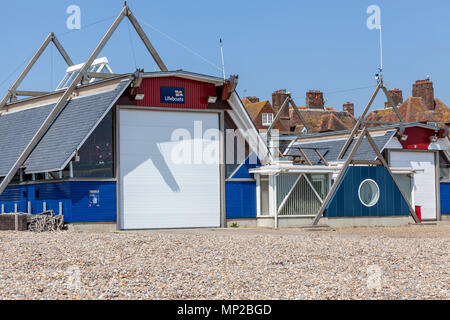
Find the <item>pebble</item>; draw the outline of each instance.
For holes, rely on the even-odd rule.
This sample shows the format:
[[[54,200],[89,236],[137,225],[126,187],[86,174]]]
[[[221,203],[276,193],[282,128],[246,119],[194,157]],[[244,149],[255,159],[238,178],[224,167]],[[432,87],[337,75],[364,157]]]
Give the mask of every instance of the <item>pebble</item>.
[[[215,299],[449,299],[449,269],[450,225],[412,226],[397,228],[353,228],[317,232],[303,229],[267,230],[248,229],[192,230],[99,233],[72,232],[68,231],[50,233],[12,232],[0,232],[0,299]]]

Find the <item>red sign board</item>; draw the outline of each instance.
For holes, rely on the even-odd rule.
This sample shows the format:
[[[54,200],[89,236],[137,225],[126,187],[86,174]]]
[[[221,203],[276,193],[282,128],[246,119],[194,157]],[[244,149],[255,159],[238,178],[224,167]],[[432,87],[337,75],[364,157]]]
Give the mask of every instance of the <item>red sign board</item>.
[[[154,107],[175,108],[202,109],[206,109],[208,105],[208,96],[216,96],[216,88],[214,84],[176,77],[159,77],[157,78],[148,78],[144,79],[138,91],[139,94],[144,94],[144,99],[136,102],[138,106]],[[183,96],[181,100],[181,95]]]

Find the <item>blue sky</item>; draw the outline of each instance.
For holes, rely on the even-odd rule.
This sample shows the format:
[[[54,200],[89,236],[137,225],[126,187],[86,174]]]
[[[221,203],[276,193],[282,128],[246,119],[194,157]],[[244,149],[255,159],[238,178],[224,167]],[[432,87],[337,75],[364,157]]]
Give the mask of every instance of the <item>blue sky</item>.
[[[373,3],[380,6],[383,29],[385,81],[388,87],[402,89],[405,97],[411,96],[412,82],[430,75],[435,87],[435,95],[450,105],[449,75],[450,41],[450,0],[419,1],[405,0],[388,1],[362,0],[328,1],[260,0],[256,1],[232,0],[225,1],[207,0],[186,1],[170,0],[161,1],[131,0],[129,4],[170,70],[179,69],[220,76],[218,69],[155,30],[154,27],[175,39],[217,66],[220,66],[219,38],[223,38],[227,73],[238,74],[240,78],[238,89],[241,96],[254,95],[268,100],[275,89],[289,89],[298,105],[304,105],[305,92],[310,89],[323,90],[328,106],[340,109],[346,101],[354,101],[357,114],[363,109],[373,89],[364,87],[375,86],[374,76],[379,65],[378,31],[366,29],[366,8]],[[0,15],[2,49],[0,53],[0,89],[2,96],[49,32],[55,32],[75,62],[80,63],[86,59],[122,7],[124,1],[114,0],[61,0],[57,1],[42,0],[38,1],[9,1],[4,3]],[[100,56],[108,56],[114,72],[133,72],[137,66],[149,71],[156,71],[156,66],[135,33],[128,30],[128,22],[124,21]],[[55,49],[49,47],[21,88],[25,90],[49,90],[55,87],[64,74],[66,66]],[[81,6],[81,30],[68,33],[66,8],[73,4]],[[384,104],[384,98],[380,96],[375,103],[378,108]],[[133,55],[131,42],[135,48]]]

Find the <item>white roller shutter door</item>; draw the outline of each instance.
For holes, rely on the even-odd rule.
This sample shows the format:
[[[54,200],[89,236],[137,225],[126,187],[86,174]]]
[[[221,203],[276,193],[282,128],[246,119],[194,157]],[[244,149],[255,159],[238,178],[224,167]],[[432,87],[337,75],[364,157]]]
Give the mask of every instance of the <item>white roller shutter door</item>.
[[[211,227],[220,227],[220,185],[219,140],[213,135],[204,135],[209,129],[212,133],[219,130],[219,118],[217,113],[154,111],[140,110],[120,109],[119,114],[120,134],[119,132],[120,154],[120,205],[121,229],[186,228]],[[192,152],[191,161],[180,163],[180,159],[173,156],[174,148],[180,151],[181,141],[172,141],[172,134],[176,131],[187,134],[192,138],[184,141],[185,150],[192,145]],[[218,152],[208,152],[208,161],[198,161],[199,151],[216,150]]]

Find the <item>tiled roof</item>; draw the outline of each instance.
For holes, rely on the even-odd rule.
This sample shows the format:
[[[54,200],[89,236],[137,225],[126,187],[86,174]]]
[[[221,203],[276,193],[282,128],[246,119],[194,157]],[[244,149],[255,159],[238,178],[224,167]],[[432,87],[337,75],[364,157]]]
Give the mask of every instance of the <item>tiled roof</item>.
[[[311,133],[324,132],[329,131],[348,130],[352,129],[356,121],[355,117],[346,111],[338,111],[331,107],[327,107],[324,109],[308,109],[305,107],[299,106],[298,108],[308,125]],[[253,122],[257,117],[266,104],[272,105],[268,100],[252,103],[249,98],[244,98],[242,101]],[[293,108],[289,107],[289,119],[290,117],[289,126],[291,127],[295,127],[295,132],[297,133],[301,132],[304,127]],[[276,114],[274,110],[274,117]],[[285,129],[289,131],[289,128]]]
[[[328,131],[348,130],[353,128],[353,127],[356,122],[356,118],[349,113],[344,111],[328,110],[333,108],[328,108],[325,110],[315,110],[307,109],[304,107],[298,107],[301,114],[309,126],[310,132],[313,133]],[[303,125],[293,108],[290,108],[291,127],[296,127],[295,132],[298,133],[303,129]]]
[[[249,115],[252,120],[256,119],[256,118],[259,114],[268,101],[260,101],[262,102],[250,103],[245,104],[245,107]]]
[[[450,120],[450,110],[443,102],[435,98],[436,106],[435,110],[429,110],[424,104],[422,98],[418,97],[410,97],[405,100],[399,109],[402,116],[406,122],[435,122],[448,123]],[[399,121],[393,109],[389,107],[389,109],[376,110],[371,112],[366,118],[366,121],[380,121],[384,122],[395,121]]]
[[[329,113],[327,114],[322,116],[320,121],[319,124],[320,132],[330,131],[345,130],[346,128],[345,124],[340,120],[337,117],[334,113]]]

